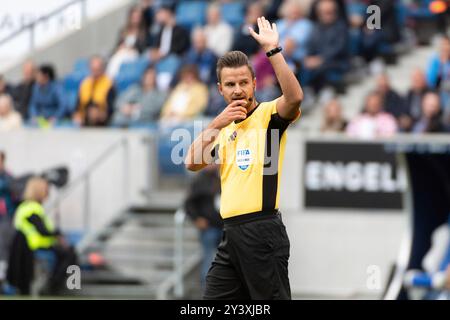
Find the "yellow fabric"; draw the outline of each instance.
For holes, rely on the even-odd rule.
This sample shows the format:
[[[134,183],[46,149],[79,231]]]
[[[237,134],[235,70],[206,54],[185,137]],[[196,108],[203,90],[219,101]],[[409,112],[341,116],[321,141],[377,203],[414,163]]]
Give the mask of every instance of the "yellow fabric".
[[[223,219],[268,209],[278,209],[279,197],[279,187],[286,137],[286,131],[282,133],[279,147],[272,151],[272,159],[278,157],[278,165],[273,166],[273,172],[278,172],[278,176],[276,181],[277,187],[264,194],[263,189],[263,179],[266,139],[268,128],[272,115],[277,114],[276,103],[278,99],[272,101],[261,103],[246,120],[237,123],[233,122],[221,130],[214,144],[213,150],[218,144],[218,158],[220,162],[221,185],[222,189],[220,212]],[[275,198],[274,208],[263,208],[263,198],[271,193]]]
[[[14,224],[15,228],[23,233],[27,241],[29,248],[33,251],[40,249],[47,249],[56,243],[56,238],[53,236],[44,236],[40,234],[33,224],[28,221],[28,218],[35,214],[39,216],[43,221],[46,227],[50,232],[54,232],[54,227],[52,223],[45,213],[42,205],[37,202],[33,201],[23,201],[19,206],[16,211],[14,219]]]
[[[181,120],[193,118],[201,113],[206,108],[208,100],[208,87],[202,83],[198,83],[191,85],[180,83],[173,90],[163,107],[161,114],[161,119],[176,118]],[[182,106],[177,107],[178,103]]]
[[[79,94],[79,101],[78,110],[83,118],[85,115],[86,108],[90,101],[96,104],[100,109],[100,110],[107,111],[107,101],[108,93],[113,85],[112,80],[108,76],[104,75],[99,78],[100,79],[95,80],[91,77],[86,78],[82,83],[80,87]]]

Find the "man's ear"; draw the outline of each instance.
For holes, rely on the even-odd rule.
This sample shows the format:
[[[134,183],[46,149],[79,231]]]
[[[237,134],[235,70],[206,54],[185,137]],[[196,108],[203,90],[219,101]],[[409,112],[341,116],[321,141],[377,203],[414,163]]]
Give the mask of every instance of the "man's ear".
[[[256,85],[257,81],[256,83],[256,78],[257,77],[253,78],[253,88],[255,92],[256,90]]]
[[[222,85],[219,81],[217,84],[217,86],[218,90],[223,97]]]

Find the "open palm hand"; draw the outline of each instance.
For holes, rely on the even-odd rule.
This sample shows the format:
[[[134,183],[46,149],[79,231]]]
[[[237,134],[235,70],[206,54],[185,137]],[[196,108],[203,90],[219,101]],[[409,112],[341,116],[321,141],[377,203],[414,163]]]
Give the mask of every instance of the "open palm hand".
[[[263,17],[259,17],[257,20],[259,30],[259,34],[254,31],[253,28],[249,27],[250,32],[253,37],[261,46],[266,52],[274,48],[278,47],[279,43],[279,36],[276,25],[275,23],[270,24],[270,22]]]

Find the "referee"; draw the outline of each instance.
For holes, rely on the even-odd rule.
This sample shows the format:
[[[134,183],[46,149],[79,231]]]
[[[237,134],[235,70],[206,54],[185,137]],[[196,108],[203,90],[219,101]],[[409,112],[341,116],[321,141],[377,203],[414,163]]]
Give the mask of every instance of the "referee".
[[[197,171],[213,162],[220,163],[221,186],[222,190],[220,212],[224,222],[224,232],[215,258],[208,272],[204,299],[291,299],[291,295],[288,274],[288,264],[290,243],[278,209],[280,175],[288,125],[300,117],[300,106],[303,96],[301,86],[289,68],[282,54],[276,25],[271,23],[261,16],[258,20],[259,34],[250,28],[250,32],[266,53],[274,69],[282,91],[282,96],[272,101],[258,103],[255,98],[256,78],[246,55],[239,51],[232,51],[220,58],[217,64],[218,89],[228,105],[209,125],[191,145],[185,160],[186,169]]]

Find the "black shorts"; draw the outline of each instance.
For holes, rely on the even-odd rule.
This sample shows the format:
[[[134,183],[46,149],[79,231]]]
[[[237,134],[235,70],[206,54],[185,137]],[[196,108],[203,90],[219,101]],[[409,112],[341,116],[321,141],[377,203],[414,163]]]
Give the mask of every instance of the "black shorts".
[[[224,220],[224,230],[221,243],[219,245],[217,253],[206,278],[206,284],[204,299],[234,299],[238,300],[249,299],[260,299],[264,300],[281,299],[291,299],[291,295],[288,274],[288,264],[290,245],[286,229],[281,219],[281,215],[277,210],[268,212],[258,212],[230,218]]]

